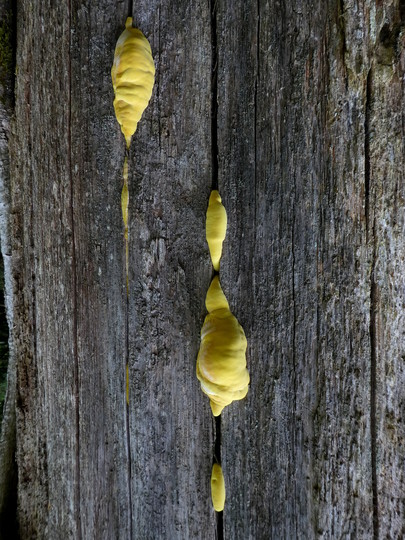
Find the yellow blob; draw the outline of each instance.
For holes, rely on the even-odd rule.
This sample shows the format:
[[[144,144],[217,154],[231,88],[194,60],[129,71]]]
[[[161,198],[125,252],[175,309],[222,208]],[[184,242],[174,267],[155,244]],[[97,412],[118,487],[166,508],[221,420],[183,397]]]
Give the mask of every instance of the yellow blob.
[[[226,211],[221,202],[221,198],[217,190],[213,190],[210,195],[206,218],[206,237],[210,253],[213,266],[216,271],[219,271],[220,261],[222,253],[222,246],[226,235],[227,221],[227,216]]]
[[[239,400],[245,397],[248,391],[249,379],[249,373],[246,367],[246,354],[247,342],[243,329],[229,309],[229,305],[220,285],[219,278],[215,276],[208,290],[206,300],[206,306],[209,313],[206,317],[201,332],[201,344],[197,359],[197,377],[201,384],[202,391],[210,398],[210,404],[214,416],[220,415],[224,407],[228,405],[235,400]]]
[[[141,31],[132,27],[132,18],[128,17],[126,23],[126,28],[117,41],[111,75],[115,94],[114,107],[116,116],[126,140],[128,148],[132,137],[135,132],[139,121],[151,97],[154,82],[155,68],[150,45],[148,41]]]
[[[224,478],[221,466],[218,464],[214,464],[212,469],[211,482],[211,494],[213,506],[215,511],[219,512],[223,511],[224,507],[226,494]]]

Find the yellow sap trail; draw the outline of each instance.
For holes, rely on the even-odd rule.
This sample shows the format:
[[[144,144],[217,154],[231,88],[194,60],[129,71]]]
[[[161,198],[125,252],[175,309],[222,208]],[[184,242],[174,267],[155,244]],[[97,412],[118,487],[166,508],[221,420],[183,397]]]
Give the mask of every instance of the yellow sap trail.
[[[124,161],[123,174],[123,187],[121,196],[121,200],[122,214],[124,226],[125,253],[126,280],[127,296],[129,291],[128,286],[129,259],[128,238],[128,214],[129,200],[128,177],[128,157],[126,156]]]
[[[155,75],[155,68],[150,45],[148,41],[141,31],[132,27],[132,18],[128,17],[125,24],[125,29],[120,36],[116,45],[113,64],[111,74],[115,97],[114,102],[114,108],[117,120],[121,127],[122,132],[125,138],[127,148],[123,172],[124,183],[121,196],[122,213],[124,226],[127,301],[129,294],[129,280],[128,276],[129,264],[128,217],[129,194],[128,189],[128,153],[131,140],[143,113],[151,98]],[[126,368],[126,398],[129,405],[129,372],[127,363]]]
[[[128,157],[126,154],[123,169],[123,187],[121,195],[121,204],[124,227],[125,256],[126,279],[126,283],[127,301],[129,296],[129,280],[128,276],[129,270],[129,253],[128,230],[128,217],[129,199],[128,176]],[[127,405],[129,405],[129,368],[127,363],[126,365],[126,397]],[[128,148],[126,153],[128,155]]]

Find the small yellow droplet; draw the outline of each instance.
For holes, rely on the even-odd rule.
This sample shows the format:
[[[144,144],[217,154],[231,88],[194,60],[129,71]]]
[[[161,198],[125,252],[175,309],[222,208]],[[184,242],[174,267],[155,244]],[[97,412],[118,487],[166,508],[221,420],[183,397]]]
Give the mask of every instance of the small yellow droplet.
[[[221,198],[217,190],[213,190],[210,195],[206,218],[206,237],[208,245],[213,266],[216,271],[219,271],[220,261],[222,253],[222,246],[226,235],[227,221],[227,216],[226,211],[221,201]]]
[[[214,464],[212,469],[211,482],[211,494],[213,506],[215,511],[219,512],[223,511],[225,502],[226,494],[224,478],[221,466],[218,464]]]

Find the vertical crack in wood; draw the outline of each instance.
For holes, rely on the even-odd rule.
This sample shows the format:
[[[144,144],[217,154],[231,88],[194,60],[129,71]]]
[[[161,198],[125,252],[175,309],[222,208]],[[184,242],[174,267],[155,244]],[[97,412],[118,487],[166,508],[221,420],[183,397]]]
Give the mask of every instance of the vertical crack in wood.
[[[218,50],[217,27],[217,0],[210,0],[211,24],[211,156],[212,178],[212,189],[219,190],[218,173],[219,168],[218,159]],[[221,465],[221,414],[215,418],[215,434],[213,462]],[[217,540],[223,540],[224,536],[223,512],[216,512],[216,536]]]
[[[260,74],[260,30],[261,26],[260,13],[260,0],[257,0],[256,7],[257,12],[256,14],[257,18],[256,33],[256,74],[255,79],[254,102],[254,153],[255,157],[254,172],[255,177],[254,186],[254,199],[255,203],[254,208],[254,226],[256,230],[257,222],[256,214],[257,210],[257,176],[258,178],[257,169],[258,160],[257,143],[257,129],[258,117],[257,113],[258,105],[257,107],[258,99],[258,89]],[[254,242],[257,241],[255,237]]]
[[[214,454],[214,458],[213,462],[216,463],[221,464],[221,415],[215,417],[215,433]],[[216,521],[217,525],[216,538],[218,540],[224,540],[223,516],[223,512],[216,512]]]
[[[125,248],[125,291],[126,295],[125,310],[125,342],[124,357],[125,389],[125,393],[128,384],[127,375],[129,379],[129,283],[127,257],[127,244],[129,241],[129,231],[128,233],[128,238],[125,243],[124,250]],[[129,405],[130,401],[128,398],[128,403],[125,399],[126,406],[125,411],[126,429],[128,464],[128,494],[129,516],[129,526],[130,538],[132,538],[132,493],[131,489],[132,483],[131,443],[130,432],[130,410]],[[128,367],[128,375],[127,372],[127,365]],[[129,154],[128,150],[125,151]]]
[[[344,12],[345,11],[344,6],[344,0],[339,0],[339,13],[338,15],[339,19],[339,23],[338,27],[340,32],[340,39],[341,37],[340,43],[341,47],[340,50],[342,58],[342,64],[346,72],[346,65],[345,58],[347,50],[346,35],[345,23]],[[346,78],[346,86],[347,84],[347,76]]]
[[[76,425],[76,460],[75,515],[77,522],[77,539],[81,540],[82,536],[80,501],[81,497],[80,486],[80,478],[81,474],[80,467],[80,409],[79,376],[78,341],[77,300],[77,270],[75,229],[74,220],[74,187],[72,168],[72,39],[71,35],[72,29],[72,12],[71,0],[68,1],[69,59],[67,63],[68,79],[68,115],[67,119],[68,125],[67,133],[68,153],[68,170],[70,185],[70,205],[71,221],[72,243],[72,282],[73,296],[72,301],[73,321],[72,321],[74,368],[74,381]]]
[[[294,174],[294,177],[292,215],[292,229],[291,233],[292,251],[292,292],[293,314],[292,341],[292,360],[293,394],[293,405],[292,409],[294,414],[294,423],[297,416],[297,377],[296,346],[296,328],[297,324],[295,278],[296,257],[295,256],[295,235],[296,195],[296,179]],[[297,486],[296,475],[294,471],[294,502],[297,502]],[[292,470],[296,471],[295,462],[295,455],[291,455],[292,465]],[[297,448],[297,442],[293,439],[292,444],[292,448]],[[296,536],[297,538],[299,535],[297,529],[297,520],[295,520]],[[293,428],[293,438],[296,439],[295,425]]]
[[[378,496],[377,467],[376,463],[377,449],[376,408],[376,389],[377,351],[377,321],[376,317],[377,307],[377,287],[375,279],[375,272],[377,252],[377,243],[376,234],[375,217],[374,215],[372,227],[370,223],[370,126],[371,110],[372,88],[372,71],[371,67],[367,75],[366,88],[366,95],[364,129],[364,167],[365,201],[366,238],[367,246],[370,239],[373,243],[372,250],[372,256],[370,276],[370,325],[369,329],[370,337],[370,421],[371,455],[372,492],[373,512],[373,536],[374,540],[378,540],[379,536],[379,519]]]
[[[366,84],[366,97],[364,121],[364,179],[365,201],[365,210],[366,232],[366,239],[367,245],[369,240],[369,225],[370,203],[370,124],[371,102],[371,96],[372,74],[370,67],[367,77]]]
[[[212,49],[211,64],[211,143],[212,165],[212,189],[218,189],[218,54],[217,31],[217,0],[211,0],[211,51]]]

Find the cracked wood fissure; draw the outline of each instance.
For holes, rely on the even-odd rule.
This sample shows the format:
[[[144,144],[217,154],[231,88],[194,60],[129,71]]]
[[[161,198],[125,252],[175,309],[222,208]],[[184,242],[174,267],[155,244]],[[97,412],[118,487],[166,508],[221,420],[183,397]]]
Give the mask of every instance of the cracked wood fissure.
[[[67,133],[68,148],[67,165],[69,173],[70,191],[70,221],[72,240],[71,244],[72,274],[72,285],[73,343],[74,371],[74,386],[76,433],[76,460],[75,508],[76,520],[76,537],[81,540],[82,536],[81,517],[80,476],[80,412],[80,392],[78,347],[77,308],[77,265],[75,239],[74,204],[74,190],[72,170],[72,82],[71,55],[71,44],[70,37],[72,30],[71,5],[71,1],[69,0],[68,4],[68,22],[69,52],[67,65],[68,87],[68,94],[67,98],[68,108]]]
[[[377,449],[376,416],[376,378],[377,356],[377,341],[376,312],[378,304],[377,295],[377,288],[375,278],[375,271],[377,243],[375,221],[375,216],[371,225],[370,222],[370,125],[372,90],[372,69],[370,68],[367,75],[366,82],[366,93],[364,111],[364,183],[366,234],[367,240],[371,245],[370,292],[370,326],[369,330],[370,340],[370,436],[372,488],[373,506],[373,536],[374,540],[378,540],[379,536],[377,470]]]
[[[211,186],[212,190],[218,190],[218,93],[218,65],[217,20],[217,0],[210,0],[210,12],[211,18],[210,22],[211,40],[211,156],[212,182]],[[221,465],[221,414],[215,418],[215,432],[213,463],[217,463]],[[216,540],[222,540],[224,537],[223,522],[223,511],[216,513]]]

